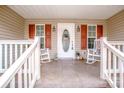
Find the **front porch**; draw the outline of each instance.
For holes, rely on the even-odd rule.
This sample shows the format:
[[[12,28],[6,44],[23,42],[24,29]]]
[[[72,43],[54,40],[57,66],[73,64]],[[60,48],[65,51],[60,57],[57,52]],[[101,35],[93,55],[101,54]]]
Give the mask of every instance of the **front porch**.
[[[70,9],[68,6],[52,6],[53,7],[47,6],[38,6],[28,6],[28,8],[25,6],[0,6],[0,15],[1,13],[0,20],[1,20],[0,25],[0,76],[0,88],[4,88],[8,87],[13,88],[54,88],[88,88],[111,88],[109,87],[118,88],[123,88],[124,86],[124,42],[124,33],[123,29],[124,25],[124,9],[123,11],[124,6],[120,6],[116,7],[112,6],[75,6],[70,6]],[[88,49],[94,50],[94,41],[100,39],[100,62],[96,62],[92,64],[86,64],[86,60],[88,59]],[[55,60],[44,64],[40,61],[44,58],[41,57],[42,52],[40,51],[46,49],[46,47],[50,51],[49,55],[51,60]],[[89,13],[85,15],[85,7],[89,7]],[[70,10],[73,14],[77,14],[77,10],[79,14],[74,17],[72,17]],[[96,16],[96,13],[100,13],[99,17]],[[92,13],[92,9],[96,10],[96,12]],[[53,14],[58,11],[59,15]],[[47,8],[49,12],[43,10]],[[73,11],[74,7],[76,10],[76,12]],[[112,10],[117,10],[113,13]],[[34,10],[39,9],[38,12]],[[55,11],[53,12],[51,12],[51,9]],[[102,15],[103,12],[106,15]],[[35,16],[31,14],[37,14]],[[49,14],[51,16],[45,16]],[[72,58],[70,60],[66,58]],[[60,12],[65,9],[62,13]],[[57,11],[55,9],[58,7]],[[102,11],[97,11],[100,9]],[[36,18],[41,17],[38,19]],[[95,15],[93,16],[89,15]]]
[[[81,61],[77,60],[67,59],[60,59],[56,61],[52,61],[51,63],[42,64],[41,67],[41,79],[36,82],[35,88],[110,88],[110,87],[106,81],[101,79],[100,79],[99,75],[100,77],[100,64],[101,63],[97,62],[96,63],[92,65],[86,64],[86,60]]]

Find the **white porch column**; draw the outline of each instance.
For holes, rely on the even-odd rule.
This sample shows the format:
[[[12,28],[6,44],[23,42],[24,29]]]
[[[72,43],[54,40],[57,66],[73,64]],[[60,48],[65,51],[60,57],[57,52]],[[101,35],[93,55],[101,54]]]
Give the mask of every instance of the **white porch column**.
[[[37,78],[35,79],[39,80],[40,78],[40,37],[35,37],[35,41],[39,40],[38,41],[38,42],[35,52],[35,67]]]
[[[106,37],[102,37],[101,40],[101,56],[100,69],[100,77],[101,79],[105,79],[105,73],[106,69],[107,57],[107,48],[105,48],[103,40],[104,41],[105,41],[106,43],[107,39]]]

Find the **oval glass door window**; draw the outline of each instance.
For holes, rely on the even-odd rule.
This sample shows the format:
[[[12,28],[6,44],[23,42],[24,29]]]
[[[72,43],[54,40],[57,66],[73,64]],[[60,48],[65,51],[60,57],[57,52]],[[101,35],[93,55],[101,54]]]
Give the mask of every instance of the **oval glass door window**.
[[[62,36],[62,41],[63,49],[66,53],[69,49],[70,44],[70,40],[69,31],[66,29],[65,29]]]

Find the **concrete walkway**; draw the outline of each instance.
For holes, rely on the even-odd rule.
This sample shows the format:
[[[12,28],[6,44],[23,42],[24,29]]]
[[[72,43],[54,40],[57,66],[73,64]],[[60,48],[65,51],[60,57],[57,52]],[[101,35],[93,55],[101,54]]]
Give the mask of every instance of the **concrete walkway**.
[[[91,65],[85,63],[85,61],[68,60],[57,60],[59,61],[54,61],[50,63],[46,63],[42,64],[41,69],[41,78],[40,80],[36,82],[36,86],[34,87],[39,88],[108,88],[109,86],[106,81],[100,79],[100,66],[99,62],[97,62]]]

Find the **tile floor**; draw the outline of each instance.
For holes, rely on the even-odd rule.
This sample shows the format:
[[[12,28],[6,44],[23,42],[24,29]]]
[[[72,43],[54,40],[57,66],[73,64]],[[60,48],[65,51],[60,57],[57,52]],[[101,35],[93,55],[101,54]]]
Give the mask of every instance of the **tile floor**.
[[[110,87],[107,82],[101,79],[100,78],[100,66],[99,62],[97,62],[91,65],[84,63],[87,61],[83,60],[85,61],[79,61],[68,59],[61,60],[63,59],[57,61],[53,61],[50,63],[45,63],[41,65],[41,78],[40,80],[36,82],[35,88],[108,88]]]

